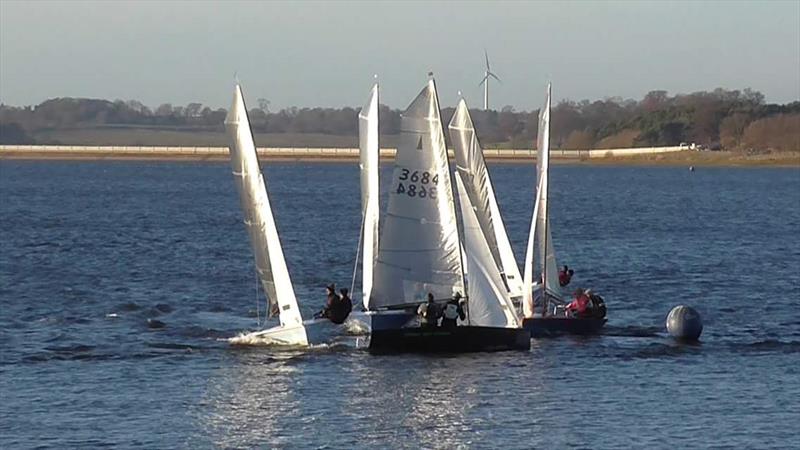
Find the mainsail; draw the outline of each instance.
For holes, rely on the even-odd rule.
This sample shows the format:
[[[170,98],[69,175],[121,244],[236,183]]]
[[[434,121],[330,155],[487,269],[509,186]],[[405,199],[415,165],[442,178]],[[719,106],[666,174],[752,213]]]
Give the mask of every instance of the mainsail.
[[[447,153],[441,122],[435,82],[431,79],[403,114],[401,121],[401,136],[396,155],[389,193],[388,207],[382,228],[369,307],[373,309],[397,305],[422,302],[429,291],[436,299],[449,298],[456,292],[464,293],[462,262]]]
[[[468,262],[469,268],[467,275],[468,297],[468,324],[474,326],[503,327],[517,328],[519,324],[516,313],[503,279],[497,267],[477,214],[480,209],[472,204],[468,191],[462,179],[462,174],[459,170],[455,177],[463,223],[463,235],[465,258]]]
[[[502,220],[482,151],[465,100],[459,102],[448,128],[454,147],[457,170],[464,184],[465,189],[496,266],[501,273],[511,298],[521,296],[523,292],[523,281]]]
[[[537,229],[540,261],[545,291],[552,296],[561,297],[561,291],[558,276],[558,270],[552,238],[549,216],[549,167],[550,151],[549,147],[550,129],[551,88],[548,83],[546,102],[545,107],[540,111],[538,141],[537,172],[540,186],[538,195],[540,204],[537,220]]]
[[[375,261],[378,255],[379,206],[379,87],[376,82],[371,91],[369,99],[359,114],[360,177],[361,187],[362,235],[363,248],[362,259],[362,295],[364,308],[369,309],[373,282],[373,272]]]
[[[548,85],[545,105],[539,113],[539,127],[537,141],[537,190],[534,211],[526,254],[524,284],[524,305],[526,317],[532,313],[532,297],[534,237],[538,245],[538,259],[541,266],[541,279],[543,283],[544,292],[549,296],[561,298],[562,296],[558,278],[558,266],[556,260],[549,220],[549,150],[551,87]]]
[[[302,326],[302,319],[287,268],[269,201],[264,179],[261,172],[247,112],[240,86],[237,83],[231,108],[226,117],[225,123],[231,142],[229,146],[232,170],[239,195],[245,223],[254,253],[256,269],[267,299],[271,316],[278,314],[282,326]]]

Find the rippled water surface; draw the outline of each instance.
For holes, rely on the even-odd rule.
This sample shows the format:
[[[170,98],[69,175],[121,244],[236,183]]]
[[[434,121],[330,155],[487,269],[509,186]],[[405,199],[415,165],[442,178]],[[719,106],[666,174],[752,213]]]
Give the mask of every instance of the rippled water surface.
[[[800,405],[800,171],[789,169],[631,168],[556,166],[552,175],[552,230],[560,261],[577,269],[575,283],[601,292],[609,303],[610,319],[604,336],[534,341],[531,351],[444,357],[371,355],[359,350],[335,346],[294,353],[259,348],[236,349],[219,340],[256,325],[257,302],[252,257],[228,166],[224,163],[2,162],[0,171],[0,448],[106,446],[141,448],[271,447],[356,448],[360,447],[575,448],[796,447]],[[327,281],[349,286],[360,220],[356,164],[271,164],[266,174],[290,271],[305,315],[319,308]],[[521,165],[490,166],[512,244],[521,260],[532,208],[533,168]],[[705,319],[705,330],[700,345],[679,345],[664,335],[663,321],[671,306],[683,303],[695,306]]]

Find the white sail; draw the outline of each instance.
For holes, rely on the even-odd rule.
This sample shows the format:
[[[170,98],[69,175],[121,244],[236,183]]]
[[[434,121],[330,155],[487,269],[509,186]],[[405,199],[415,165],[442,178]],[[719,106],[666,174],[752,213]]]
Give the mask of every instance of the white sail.
[[[362,257],[362,295],[364,308],[369,309],[370,299],[373,283],[373,272],[375,261],[378,255],[379,207],[379,89],[377,82],[372,88],[369,99],[359,114],[360,175],[361,193],[363,250]]]
[[[526,250],[524,266],[523,287],[523,299],[522,304],[524,317],[532,317],[534,313],[533,291],[534,283],[534,262],[535,240],[537,225],[537,219],[540,207],[540,199],[538,195],[541,185],[537,182],[535,189],[536,194]]]
[[[455,176],[463,223],[463,236],[465,256],[470,269],[467,275],[467,284],[468,324],[474,326],[505,327],[519,327],[518,319],[508,292],[497,266],[482,228],[477,214],[480,209],[472,204],[459,171]]]
[[[388,207],[382,227],[377,261],[375,265],[373,289],[370,298],[370,309],[423,301],[427,293],[432,293],[435,298],[449,298],[456,292],[464,293],[462,262],[448,161],[435,85],[432,78],[403,114],[401,121],[401,134],[389,188]]]
[[[465,100],[459,102],[449,126],[451,140],[454,146],[457,171],[461,176],[466,192],[473,207],[494,261],[504,280],[511,297],[517,297],[523,294],[523,281],[518,268],[497,203],[482,149],[480,145]]]
[[[254,253],[257,272],[267,298],[271,315],[278,314],[281,326],[303,328],[302,319],[287,268],[273,216],[264,180],[259,164],[245,104],[240,86],[237,83],[231,108],[225,120],[231,143],[229,147],[234,180],[238,190],[245,223]],[[295,344],[307,344],[305,332],[291,334],[298,340],[287,343]]]
[[[551,92],[551,88],[548,83],[546,102],[539,116],[537,167],[537,174],[539,181],[538,199],[539,203],[539,209],[537,219],[537,239],[539,243],[539,262],[541,266],[545,291],[549,294],[558,298],[562,297],[558,276],[558,268],[553,245],[549,216],[549,168],[550,152],[549,148],[550,126]]]
[[[558,277],[558,266],[556,260],[549,220],[549,132],[551,97],[551,88],[548,84],[545,106],[541,110],[539,116],[539,126],[537,140],[537,185],[536,195],[524,266],[524,281],[523,312],[526,317],[530,317],[533,313],[533,301],[532,294],[535,264],[533,259],[537,259],[540,266],[540,277],[536,280],[543,282],[544,291],[551,297],[562,298]],[[538,258],[534,258],[534,239],[538,245],[536,249]]]

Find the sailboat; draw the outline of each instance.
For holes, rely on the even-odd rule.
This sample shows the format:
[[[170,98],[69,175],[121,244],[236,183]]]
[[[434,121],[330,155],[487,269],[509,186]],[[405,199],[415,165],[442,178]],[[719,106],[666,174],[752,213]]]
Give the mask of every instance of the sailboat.
[[[268,316],[278,318],[278,325],[254,332],[244,333],[229,339],[230,343],[240,345],[265,345],[299,346],[332,342],[336,337],[347,334],[342,325],[336,325],[325,319],[303,320],[284,256],[264,179],[259,162],[241,87],[238,83],[235,87],[233,102],[224,122],[230,139],[231,167],[244,217],[244,223],[249,235],[254,255],[256,272],[267,301]]]
[[[280,325],[272,328],[231,338],[231,343],[248,343],[254,341],[287,345],[307,346],[309,342],[282,250],[263,176],[260,167],[241,87],[237,82],[234,94],[233,102],[225,120],[226,128],[230,138],[231,166],[252,248],[254,252],[256,271],[267,299],[269,315],[278,315]]]
[[[403,114],[401,120],[401,137],[395,159],[387,209],[377,249],[367,307],[373,313],[369,350],[374,353],[397,352],[458,352],[526,349],[530,347],[529,334],[521,328],[504,284],[462,182],[457,174],[464,228],[463,246],[460,238],[448,161],[435,83],[432,77]],[[438,303],[465,293],[467,301],[467,316],[454,328],[421,328],[417,320],[416,309],[430,293]],[[465,280],[464,261],[470,267]]]
[[[549,142],[550,128],[551,86],[548,84],[545,106],[540,110],[537,143],[537,179],[536,196],[526,252],[523,282],[523,296],[524,316],[523,325],[534,337],[557,334],[590,334],[599,331],[605,323],[605,305],[602,297],[595,295],[590,296],[595,314],[579,317],[570,316],[564,308],[566,297],[559,284],[558,267],[553,243],[549,217],[549,171],[550,159]],[[534,259],[538,259],[540,270],[539,285],[534,284]],[[538,293],[537,299],[541,310],[535,311],[534,298],[534,290]],[[538,243],[538,258],[534,257],[534,242]]]
[[[500,273],[509,296],[515,304],[521,301],[523,294],[523,280],[510,244],[495,196],[494,190],[479,141],[465,100],[461,99],[448,126],[454,150],[457,172],[464,186],[465,192],[474,208],[475,213],[482,232],[487,242],[494,264]]]

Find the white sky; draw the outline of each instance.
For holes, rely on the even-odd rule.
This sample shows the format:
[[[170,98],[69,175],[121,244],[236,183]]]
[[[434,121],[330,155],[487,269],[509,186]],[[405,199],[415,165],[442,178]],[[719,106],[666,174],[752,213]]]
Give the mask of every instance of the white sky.
[[[520,110],[536,109],[542,101],[547,80],[552,80],[555,99],[592,100],[615,96],[640,99],[649,90],[664,89],[672,94],[722,88],[739,89],[750,87],[764,93],[768,102],[787,102],[800,99],[800,0],[751,2],[512,2],[395,3],[375,2],[145,2],[27,2],[0,0],[0,101],[14,105],[38,104],[45,99],[62,96],[139,100],[152,107],[162,103],[181,105],[196,101],[214,107],[228,107],[236,71],[252,105],[259,96],[271,100],[273,110],[289,106],[356,106],[364,103],[375,72],[380,76],[383,103],[403,109],[423,86],[429,69],[435,72],[443,106],[454,105],[460,89],[472,108],[482,105],[483,48],[488,50],[493,70],[504,82],[490,86],[494,109],[510,104]]]

